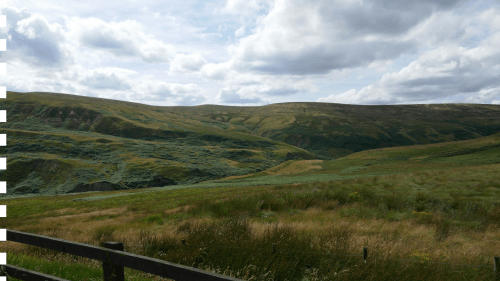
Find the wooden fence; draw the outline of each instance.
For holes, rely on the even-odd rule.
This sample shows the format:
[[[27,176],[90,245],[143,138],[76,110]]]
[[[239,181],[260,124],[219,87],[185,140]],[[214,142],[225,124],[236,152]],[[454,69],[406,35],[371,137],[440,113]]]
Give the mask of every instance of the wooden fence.
[[[106,242],[104,245],[105,248],[46,236],[12,230],[7,229],[7,241],[11,241],[40,247],[70,254],[101,261],[103,262],[103,275],[105,281],[124,281],[124,267],[130,268],[179,281],[188,280],[229,281],[242,281],[239,279],[205,271],[199,269],[167,262],[162,260],[129,253],[123,251],[123,244],[120,242]],[[68,281],[68,280],[10,265],[1,265],[2,269],[8,276],[27,281]]]
[[[128,267],[134,269],[179,281],[188,280],[227,281],[243,281],[239,279],[205,271],[199,269],[171,263],[162,260],[129,253],[123,251],[123,243],[119,242],[107,242],[103,244],[105,248],[56,238],[12,230],[7,229],[7,241],[11,241],[40,247],[92,259],[98,260],[103,262],[103,275],[105,281],[124,281],[124,267]],[[68,280],[26,269],[11,265],[1,265],[1,268],[8,276],[27,281],[70,281]],[[500,281],[500,257],[495,256],[493,270],[495,281]],[[368,251],[367,247],[363,247],[363,259],[366,264],[368,256]],[[273,253],[276,253],[276,244],[272,244]]]

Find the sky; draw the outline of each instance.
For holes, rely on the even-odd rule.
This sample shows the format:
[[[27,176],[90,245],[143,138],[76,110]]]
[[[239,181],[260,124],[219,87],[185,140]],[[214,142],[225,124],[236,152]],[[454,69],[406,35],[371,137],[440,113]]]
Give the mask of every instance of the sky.
[[[294,102],[319,102],[372,105],[458,103],[500,104],[500,1],[496,0],[215,0],[208,1],[196,0],[171,1],[147,0],[104,1],[8,0],[0,9],[0,15],[6,15],[7,26],[0,29],[0,38],[7,39],[5,52],[0,52],[0,62],[6,62],[6,75],[0,76],[0,85],[17,92],[52,92],[119,100],[159,106],[193,106],[205,104],[240,106],[258,106],[275,103]]]

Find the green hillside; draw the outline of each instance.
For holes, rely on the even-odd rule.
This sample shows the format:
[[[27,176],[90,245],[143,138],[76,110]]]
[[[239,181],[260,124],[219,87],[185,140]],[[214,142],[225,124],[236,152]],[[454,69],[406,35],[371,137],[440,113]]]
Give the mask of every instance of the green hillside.
[[[472,140],[423,145],[417,145],[402,147],[395,147],[369,150],[356,153],[334,160],[290,160],[267,170],[247,175],[233,176],[218,180],[210,180],[190,187],[249,186],[336,181],[360,178],[376,177],[380,176],[442,170],[449,174],[450,169],[472,166],[495,164],[500,163],[500,133],[490,136]]]
[[[258,107],[229,107],[208,105],[196,107],[191,107],[187,109],[191,116],[204,117],[230,125],[238,125],[243,126],[258,135],[293,145],[307,150],[321,159],[327,160],[341,157],[356,152],[377,148],[436,143],[472,139],[500,132],[500,105],[464,104],[399,105],[354,105],[323,103],[307,103],[296,102],[290,103],[275,104]]]
[[[0,125],[0,132],[8,135],[8,145],[0,149],[0,153],[8,158],[7,170],[1,172],[0,177],[8,183],[8,195],[42,194],[49,195],[76,192],[117,190],[194,183],[205,180],[245,174],[266,169],[292,158],[312,159],[313,155],[301,149],[249,133],[237,126],[221,124],[205,118],[192,119],[179,108],[175,110],[125,102],[50,93],[20,93],[8,92],[7,99],[1,101],[0,108],[7,110],[7,122]]]
[[[113,100],[52,93],[24,93],[8,92],[7,99],[0,101],[0,109],[7,110],[7,122],[0,125],[0,132],[8,135],[8,146],[0,148],[0,154],[8,159],[8,170],[0,172],[0,178],[8,183],[8,194],[1,196],[48,195],[95,191],[106,191],[193,184],[204,181],[218,182],[224,178],[259,178],[259,182],[277,180],[274,171],[284,168],[318,175],[309,177],[309,181],[349,176],[349,172],[333,173],[337,167],[363,173],[374,173],[382,165],[357,164],[359,152],[376,148],[438,143],[480,138],[500,132],[500,105],[472,105],[468,104],[367,106],[319,103],[288,103],[254,107],[237,107],[213,105],[186,107],[160,107]],[[425,163],[439,162],[449,156],[435,155]],[[407,160],[409,156],[399,155],[385,158]]]

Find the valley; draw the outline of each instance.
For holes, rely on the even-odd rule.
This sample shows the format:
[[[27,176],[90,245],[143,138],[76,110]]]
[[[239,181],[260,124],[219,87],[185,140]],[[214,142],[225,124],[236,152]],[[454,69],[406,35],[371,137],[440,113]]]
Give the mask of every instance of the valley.
[[[155,108],[115,101],[54,94],[22,94],[9,92],[7,100],[0,107],[8,110],[8,121],[0,129],[9,136],[7,146],[2,148],[2,156],[8,158],[8,169],[0,174],[8,183],[9,193],[0,198],[0,202],[8,206],[8,217],[3,219],[1,227],[96,245],[109,241],[124,242],[125,251],[249,280],[334,280],[342,276],[342,280],[492,280],[493,257],[500,254],[500,138],[498,105],[359,106],[295,103],[253,108],[210,106],[167,108]],[[102,275],[102,263],[9,241],[0,244],[0,251],[8,253],[10,264],[71,280],[98,280]],[[126,268],[127,280],[166,280]],[[362,247],[368,247],[368,263],[363,263]],[[331,129],[335,121],[339,130]]]

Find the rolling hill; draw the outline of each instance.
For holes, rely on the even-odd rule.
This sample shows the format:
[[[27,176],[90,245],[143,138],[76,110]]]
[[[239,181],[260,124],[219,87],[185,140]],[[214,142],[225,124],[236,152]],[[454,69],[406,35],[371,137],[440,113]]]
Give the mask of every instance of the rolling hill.
[[[189,184],[257,173],[273,168],[289,160],[307,160],[311,163],[335,163],[331,160],[365,150],[389,147],[439,143],[480,138],[500,132],[500,105],[451,104],[423,105],[369,106],[319,103],[288,103],[254,107],[238,107],[211,105],[187,107],[160,107],[113,100],[52,93],[26,93],[8,92],[7,99],[0,100],[0,110],[7,110],[7,122],[0,125],[0,133],[8,134],[8,145],[0,149],[0,154],[8,159],[8,170],[0,172],[0,179],[8,182],[8,196],[65,194],[92,191],[106,191]]]

